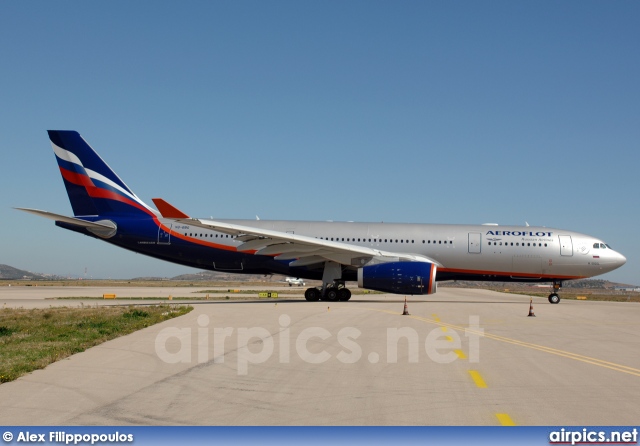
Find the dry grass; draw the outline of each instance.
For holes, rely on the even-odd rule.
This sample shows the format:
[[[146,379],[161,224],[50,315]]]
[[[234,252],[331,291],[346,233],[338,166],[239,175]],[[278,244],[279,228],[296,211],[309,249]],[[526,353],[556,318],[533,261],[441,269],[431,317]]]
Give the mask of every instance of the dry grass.
[[[0,383],[14,380],[21,376],[34,370],[44,368],[49,364],[109,340],[187,313],[194,308],[187,306],[175,306],[161,305],[142,308],[107,306],[103,307],[28,309],[0,309]]]

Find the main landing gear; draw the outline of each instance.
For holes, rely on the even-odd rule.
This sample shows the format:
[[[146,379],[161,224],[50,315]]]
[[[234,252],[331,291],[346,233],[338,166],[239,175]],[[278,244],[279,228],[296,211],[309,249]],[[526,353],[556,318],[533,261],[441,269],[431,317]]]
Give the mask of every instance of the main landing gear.
[[[553,293],[548,296],[548,299],[551,304],[558,304],[561,300],[559,295],[557,294],[562,285],[562,282],[558,282],[554,281],[553,284],[553,289],[554,289]]]
[[[342,287],[333,286],[326,288],[324,296],[321,289],[317,288],[308,288],[305,292],[305,299],[308,301],[317,301],[321,300],[334,301],[348,301],[351,297],[351,291],[342,284]]]
[[[338,263],[329,261],[325,263],[323,275],[323,284],[322,288],[308,288],[305,292],[305,299],[309,301],[317,301],[321,300],[336,301],[348,301],[351,297],[351,291],[345,287],[345,282],[342,278],[342,266]]]

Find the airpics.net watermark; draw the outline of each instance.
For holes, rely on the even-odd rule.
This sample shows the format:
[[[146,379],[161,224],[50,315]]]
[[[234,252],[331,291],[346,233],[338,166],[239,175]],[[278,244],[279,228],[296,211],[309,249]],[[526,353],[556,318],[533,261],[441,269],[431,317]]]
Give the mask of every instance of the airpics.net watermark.
[[[334,357],[323,346],[328,346],[334,333],[322,327],[305,327],[294,337],[291,332],[291,318],[286,314],[279,315],[279,327],[273,333],[263,327],[211,327],[209,317],[203,313],[197,317],[197,329],[168,327],[161,330],[155,338],[155,353],[165,363],[176,364],[209,363],[212,349],[213,363],[225,363],[226,348],[236,352],[237,375],[248,375],[250,364],[261,364],[271,359],[277,350],[278,360],[281,364],[290,364],[292,354],[296,354],[301,360],[310,364],[323,364]],[[407,351],[406,362],[418,363],[421,357],[440,364],[450,363],[460,358],[463,340],[455,330],[443,331],[439,326],[421,335],[414,327],[386,328],[386,364],[398,363],[399,350]],[[356,327],[344,327],[334,334],[340,349],[333,359],[345,364],[353,364],[363,360],[363,350],[358,341],[363,332]],[[469,326],[464,329],[464,335],[468,344],[466,360],[472,364],[480,361],[480,338],[485,334],[479,323],[479,316],[469,316]],[[366,358],[372,365],[382,360],[378,352],[369,352]]]

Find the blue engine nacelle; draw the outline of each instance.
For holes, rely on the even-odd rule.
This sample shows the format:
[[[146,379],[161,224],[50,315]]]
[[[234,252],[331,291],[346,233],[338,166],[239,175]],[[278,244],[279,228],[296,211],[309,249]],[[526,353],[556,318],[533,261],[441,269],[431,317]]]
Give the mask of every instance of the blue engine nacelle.
[[[366,266],[358,269],[358,287],[397,294],[408,294],[412,295],[427,294],[432,294],[436,292],[436,265],[428,262],[390,262]]]

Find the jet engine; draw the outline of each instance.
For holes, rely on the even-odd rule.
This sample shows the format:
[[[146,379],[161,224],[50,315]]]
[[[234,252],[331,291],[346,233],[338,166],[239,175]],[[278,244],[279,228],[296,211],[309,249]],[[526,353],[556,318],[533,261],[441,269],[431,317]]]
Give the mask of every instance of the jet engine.
[[[389,262],[366,266],[358,269],[358,286],[362,288],[397,294],[408,294],[412,295],[427,294],[432,294],[436,292],[436,272],[437,268],[435,264],[428,262]]]

